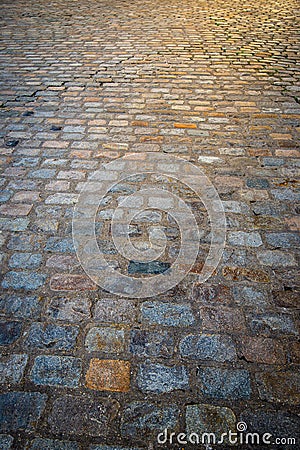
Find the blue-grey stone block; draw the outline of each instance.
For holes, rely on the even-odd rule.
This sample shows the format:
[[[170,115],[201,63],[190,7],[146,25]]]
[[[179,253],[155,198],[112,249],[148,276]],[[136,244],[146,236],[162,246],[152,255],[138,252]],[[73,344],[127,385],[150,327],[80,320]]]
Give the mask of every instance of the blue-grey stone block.
[[[20,337],[22,330],[22,322],[14,321],[1,321],[0,324],[0,345],[9,345],[13,343]]]
[[[186,304],[176,304],[154,301],[147,301],[142,304],[141,309],[142,320],[151,324],[155,324],[167,326],[188,326],[194,323],[195,321],[190,305]]]
[[[216,335],[194,335],[190,334],[181,340],[180,345],[180,352],[181,356],[186,357],[191,359],[202,360],[214,360],[219,362],[232,361],[236,359],[236,353],[235,346],[233,341],[230,337],[226,336]]]
[[[24,346],[28,348],[50,349],[63,350],[69,350],[74,348],[79,330],[78,327],[72,326],[62,326],[51,324],[43,324],[38,322],[32,324],[25,339]]]
[[[174,347],[174,341],[172,336],[167,332],[154,332],[136,329],[131,331],[130,348],[130,352],[138,356],[142,356],[151,357],[153,356],[170,357],[173,355]]]
[[[237,370],[213,368],[198,368],[197,379],[199,383],[199,387],[202,394],[210,398],[219,399],[246,399],[250,397],[251,392],[251,388],[249,372],[246,370]]]
[[[37,427],[38,421],[46,406],[47,395],[36,392],[8,392],[0,395],[0,432],[7,432],[11,431],[15,432],[18,430],[32,431]]]
[[[2,283],[2,287],[6,289],[10,288],[17,289],[23,289],[28,291],[37,289],[45,283],[47,276],[46,274],[31,272],[18,272],[12,271],[6,273],[3,279]]]
[[[12,436],[5,434],[1,434],[0,437],[0,450],[9,450],[12,448],[13,440],[14,440]]]
[[[14,253],[11,257],[9,261],[9,267],[13,268],[34,269],[38,268],[41,264],[42,260],[42,255],[38,253],[37,254],[27,253]]]
[[[137,384],[140,390],[144,392],[151,392],[159,394],[171,392],[175,390],[183,390],[189,388],[189,379],[187,371],[184,366],[173,366],[171,367],[160,364],[150,363],[145,363],[140,366],[137,378]]]
[[[180,411],[175,404],[171,404],[162,406],[145,402],[133,402],[126,407],[123,414],[121,426],[121,434],[125,437],[142,439],[144,437],[148,439],[152,436],[156,441],[157,434],[167,428],[173,430],[177,430]]]
[[[31,443],[30,447],[28,447],[28,450],[79,450],[79,446],[76,442],[68,441],[63,441],[55,439],[55,440],[51,439],[35,438]]]
[[[47,241],[45,248],[45,251],[54,252],[70,253],[74,253],[75,251],[72,238],[65,238],[63,239],[55,237],[50,237]]]
[[[24,354],[13,354],[8,356],[0,356],[0,383],[5,383],[14,384],[20,382],[23,376],[24,371],[28,360],[28,356]]]
[[[37,296],[19,296],[14,294],[12,295],[4,295],[0,297],[0,313],[8,316],[12,316],[16,318],[39,318],[42,308],[42,300]]]
[[[169,263],[157,261],[145,262],[140,262],[130,261],[128,267],[128,274],[161,274],[165,272],[169,269],[171,264]]]
[[[36,357],[31,372],[30,377],[33,383],[39,385],[74,387],[78,386],[82,368],[81,360],[77,358],[66,356],[41,355],[41,356]]]

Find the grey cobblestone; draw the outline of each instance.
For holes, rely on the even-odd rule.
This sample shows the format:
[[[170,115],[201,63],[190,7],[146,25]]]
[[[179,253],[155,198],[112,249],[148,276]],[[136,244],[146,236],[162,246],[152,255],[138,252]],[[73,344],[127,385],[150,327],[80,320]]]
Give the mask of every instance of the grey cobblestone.
[[[39,419],[44,410],[47,398],[47,394],[42,394],[38,392],[9,392],[0,395],[0,404],[2,413],[0,416],[0,428],[1,432],[6,432],[20,430],[31,431],[35,429]]]
[[[36,322],[32,324],[25,336],[24,346],[28,348],[48,349],[65,350],[69,350],[75,347],[76,341],[77,336],[79,331],[77,327],[73,326],[63,326],[51,324],[45,324]]]
[[[76,387],[78,386],[82,365],[80,359],[71,357],[65,357],[41,355],[36,358],[30,374],[30,377],[33,383],[37,385],[61,386],[70,387]]]

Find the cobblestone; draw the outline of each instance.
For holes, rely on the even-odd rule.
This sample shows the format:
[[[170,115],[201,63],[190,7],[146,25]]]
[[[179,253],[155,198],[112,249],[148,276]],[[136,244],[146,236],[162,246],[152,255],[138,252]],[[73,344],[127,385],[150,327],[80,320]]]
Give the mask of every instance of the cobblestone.
[[[0,324],[0,345],[8,345],[13,343],[20,337],[22,330],[22,322],[14,321],[1,321]]]
[[[213,360],[221,362],[228,361],[233,361],[236,359],[236,355],[235,346],[231,338],[226,336],[220,335],[206,335],[189,335],[184,338],[180,341],[180,352],[183,357],[200,360]]]
[[[7,357],[1,355],[0,362],[0,383],[16,384],[22,379],[25,368],[28,360],[28,356],[24,354],[13,354]]]
[[[37,426],[38,421],[45,408],[47,398],[47,394],[42,394],[38,392],[9,392],[0,395],[0,404],[2,413],[0,417],[0,428],[1,432],[17,431],[18,430],[33,431]]]
[[[77,327],[71,326],[63,326],[51,324],[45,324],[36,322],[31,325],[30,329],[26,333],[26,337],[24,343],[25,347],[29,348],[50,349],[50,348],[58,350],[69,350],[75,347],[76,341],[77,336],[79,331]]]
[[[297,372],[300,356],[298,321],[299,293],[299,138],[300,117],[297,24],[297,10],[294,0],[226,2],[220,0],[179,2],[115,0],[111,2],[50,0],[2,2],[0,132],[0,211],[1,279],[0,310],[1,380],[0,449],[156,450],[158,433],[202,432],[236,430],[236,422],[244,419],[250,432],[271,433],[275,436],[295,436],[299,447],[299,420],[296,409],[299,398],[299,378]],[[214,205],[201,177],[194,180],[209,197],[205,204],[185,184],[186,178],[172,161],[153,167],[151,162],[162,156],[182,158],[202,170],[219,193],[225,212],[227,227],[225,248],[219,263],[205,283],[198,279],[211,244],[213,222],[205,207]],[[158,295],[149,290],[145,298],[134,298],[142,282],[156,278],[158,287],[173,273],[184,235],[172,214],[184,202],[195,216],[200,232],[200,247],[196,263],[184,279],[176,286]],[[103,289],[88,277],[78,260],[72,238],[72,218],[81,191],[98,170],[97,179],[89,184],[81,230],[89,270],[103,269],[89,238],[89,223],[95,206],[95,234],[101,254],[113,269]],[[156,250],[156,240],[166,234],[166,248],[153,260],[121,255],[112,238],[112,218],[117,207],[124,199],[134,214],[128,235],[134,248]],[[172,192],[172,198],[153,193],[145,200],[140,190],[150,187]],[[123,155],[130,159],[131,176],[126,176]],[[104,199],[97,196],[101,184],[109,187]],[[103,164],[114,161],[116,169],[103,171]],[[182,268],[190,263],[188,253]],[[160,208],[171,206],[169,213]]]
[[[126,437],[136,437],[140,439],[143,437],[150,437],[152,436],[156,438],[157,434],[166,428],[174,430],[178,427],[179,415],[179,411],[176,405],[170,405],[158,406],[155,404],[144,402],[134,402],[129,404],[124,411],[122,419],[121,430],[122,435]]]
[[[36,438],[31,442],[29,447],[27,448],[30,450],[79,450],[79,445],[75,442],[67,441],[63,441],[55,439],[48,439]]]
[[[188,374],[184,366],[175,366],[171,367],[160,364],[152,364],[150,363],[148,364],[141,365],[137,379],[137,383],[139,388],[144,392],[153,392],[158,394],[161,393],[167,393],[177,389],[188,389],[189,383]]]
[[[186,407],[186,430],[188,435],[195,433],[201,437],[203,433],[215,433],[216,438],[220,439],[222,433],[228,433],[229,430],[234,430],[236,429],[235,425],[236,419],[235,415],[232,410],[226,407],[221,407],[204,404],[200,404],[198,405],[190,405]],[[194,444],[201,443],[196,441]]]
[[[60,397],[55,400],[48,420],[52,432],[57,433],[62,433],[69,435],[104,437],[108,434],[108,424],[115,419],[119,409],[119,405],[117,401],[112,399],[98,397],[95,399],[89,396],[80,396],[66,395]]]
[[[157,302],[144,302],[141,308],[142,318],[145,322],[149,322],[151,324],[156,324],[166,326],[187,326],[193,324],[195,321],[192,311],[189,305],[181,304],[176,304]]]
[[[216,369],[218,368],[205,368],[198,370],[197,378],[199,382],[199,387],[202,394],[208,398],[223,399],[235,399],[249,398],[251,393],[250,379],[248,371],[244,370]]]
[[[40,298],[36,296],[26,296],[22,297],[15,295],[3,295],[0,299],[0,313],[5,315],[10,316],[17,318],[39,318],[42,308],[42,302]]]
[[[61,386],[70,387],[77,387],[81,373],[82,365],[80,359],[71,357],[65,357],[41,355],[36,358],[30,374],[30,377],[33,383],[37,385]]]

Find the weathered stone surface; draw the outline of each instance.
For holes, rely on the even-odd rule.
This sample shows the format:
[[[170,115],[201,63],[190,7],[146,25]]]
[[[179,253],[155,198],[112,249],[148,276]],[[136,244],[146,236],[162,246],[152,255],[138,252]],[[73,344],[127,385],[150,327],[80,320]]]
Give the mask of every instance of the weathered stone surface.
[[[236,352],[234,343],[229,336],[215,335],[194,335],[190,334],[182,339],[179,346],[181,356],[192,359],[201,360],[213,360],[221,362],[230,361],[234,361],[236,358]]]
[[[117,360],[102,360],[94,358],[90,362],[89,368],[86,374],[86,386],[91,389],[102,391],[123,392],[127,392],[130,388],[130,365],[129,361]]]
[[[151,324],[156,324],[166,326],[187,326],[193,324],[195,321],[190,305],[186,304],[177,304],[161,302],[153,301],[149,301],[143,303],[141,307],[142,320]]]
[[[9,261],[9,267],[14,268],[33,269],[37,269],[41,264],[42,260],[42,256],[41,254],[21,253],[14,253],[11,257]]]
[[[261,435],[268,433],[275,437],[286,437],[295,438],[297,443],[299,438],[300,422],[299,416],[295,414],[268,408],[256,408],[255,410],[247,409],[243,411],[239,419],[243,421],[247,424],[247,430],[251,433],[258,433]],[[290,445],[286,444],[283,448],[292,449],[290,448],[295,448],[295,445]]]
[[[13,440],[14,440],[12,436],[5,434],[0,434],[0,449],[3,450],[9,450],[12,448]]]
[[[22,329],[23,327],[22,322],[14,321],[1,321],[0,324],[0,345],[9,345],[15,342],[21,335]]]
[[[167,428],[171,430],[175,430],[178,429],[179,414],[179,410],[177,406],[173,404],[167,405],[158,405],[145,402],[137,402],[130,403],[125,409],[122,417],[121,432],[124,437],[135,438],[140,439],[145,436],[148,440],[152,436],[156,440],[157,434]]]
[[[71,298],[59,297],[51,299],[46,311],[46,315],[52,319],[57,320],[65,321],[75,323],[80,323],[84,321],[89,320],[91,316],[91,303],[88,299],[84,298]]]
[[[37,357],[36,357],[30,374],[30,378],[33,383],[37,385],[61,386],[70,387],[76,387],[78,386],[82,368],[82,364],[79,358],[70,357],[68,356],[42,355]]]
[[[288,372],[274,372],[258,373],[256,376],[256,380],[258,387],[260,398],[267,401],[272,402],[287,403],[293,405],[299,404],[300,398],[300,375],[297,373],[286,371]]]
[[[215,442],[211,441],[210,444],[216,443],[221,437],[222,433],[228,433],[231,429],[234,433],[236,429],[235,422],[236,424],[236,418],[234,412],[230,409],[226,407],[220,407],[207,404],[200,404],[196,405],[188,405],[186,408],[186,431],[188,435],[195,433],[201,438],[204,433],[214,433],[215,437]],[[195,441],[194,444],[202,442]]]
[[[264,337],[243,336],[238,341],[240,345],[239,349],[241,354],[247,361],[252,362],[267,364],[281,364],[285,363],[286,357],[281,343],[277,340],[272,339]]]
[[[27,348],[49,349],[62,350],[70,350],[74,348],[79,331],[78,327],[72,326],[63,326],[51,324],[45,324],[36,322],[31,325],[28,331],[25,336],[24,345]]]
[[[79,445],[75,442],[67,441],[63,441],[55,439],[49,439],[37,438],[33,440],[28,448],[30,450],[79,450]]]
[[[251,392],[250,376],[247,370],[237,370],[213,368],[205,367],[207,368],[199,368],[197,374],[197,379],[199,383],[199,391],[206,397],[216,399],[229,399],[227,400],[245,399],[250,398]]]
[[[296,326],[292,315],[290,314],[264,313],[266,314],[249,314],[248,319],[250,328],[253,332],[265,335],[269,335],[275,333],[298,335],[299,332]]]
[[[47,395],[36,392],[9,392],[0,395],[0,408],[1,412],[0,417],[0,432],[14,432],[18,430],[32,431],[37,427],[38,421],[46,406]]]
[[[276,248],[288,248],[299,247],[300,242],[300,238],[299,234],[290,232],[291,233],[266,233],[266,240],[269,245]]]
[[[42,286],[45,282],[47,278],[47,275],[42,273],[28,272],[22,271],[24,272],[20,272],[10,271],[12,272],[7,272],[3,279],[2,283],[2,287],[6,289],[12,288],[18,290],[23,289],[27,291],[36,290]]]
[[[137,314],[137,309],[135,304],[133,300],[119,299],[101,298],[103,299],[98,300],[95,306],[94,315],[94,320],[99,321],[106,323],[120,323],[129,324],[135,321]]]
[[[62,433],[69,435],[104,437],[108,434],[108,426],[111,421],[115,419],[119,409],[119,405],[117,401],[113,399],[96,397],[98,399],[88,396],[65,395],[58,398],[54,401],[52,409],[49,416],[48,421],[50,428],[53,433]]]
[[[72,253],[75,251],[72,238],[65,238],[63,239],[55,237],[50,237],[47,241],[47,243],[45,247],[45,251],[54,252],[59,252],[66,253],[64,252]]]
[[[92,327],[88,332],[86,336],[85,342],[85,346],[88,351],[93,352],[114,353],[119,354],[125,350],[125,337],[124,330],[112,327]]]
[[[173,355],[174,349],[174,339],[169,333],[165,332],[154,332],[136,329],[131,331],[130,348],[131,353],[138,356],[153,357],[153,356],[170,357]]]
[[[65,274],[61,275],[55,275],[51,278],[50,282],[50,286],[51,290],[56,291],[93,291],[97,290],[97,285],[92,282],[87,276],[81,275],[74,275]]]
[[[139,388],[144,392],[152,392],[157,394],[162,393],[166,393],[171,392],[178,389],[183,390],[189,388],[189,379],[187,371],[184,366],[166,366],[161,364],[147,363],[141,365],[139,371],[137,378],[137,384]]]
[[[23,376],[26,365],[29,357],[25,354],[13,354],[8,356],[0,356],[0,383],[15,384],[20,382]]]
[[[4,295],[0,297],[0,313],[5,315],[10,316],[17,318],[39,318],[40,313],[42,308],[42,299],[37,296],[26,296],[8,295]]]
[[[238,309],[230,308],[212,308],[204,307],[200,308],[200,312],[202,320],[202,326],[204,331],[210,330],[214,332],[224,332],[239,333],[244,332],[246,328],[245,321],[242,310]]]
[[[267,291],[264,288],[254,285],[235,284],[232,289],[234,299],[237,304],[248,307],[253,308],[261,308],[265,307],[269,305],[269,300]]]
[[[257,232],[252,232],[250,233],[246,232],[239,231],[235,232],[230,232],[228,235],[228,243],[231,245],[236,246],[257,247],[261,246],[262,244],[261,235]]]
[[[196,301],[205,304],[211,305],[213,304],[220,305],[224,304],[224,305],[232,303],[232,296],[230,290],[228,286],[217,284],[219,285],[202,284],[194,283],[192,290],[192,298]]]
[[[273,267],[283,266],[284,267],[290,266],[294,266],[298,265],[293,254],[280,251],[276,250],[267,250],[269,251],[264,251],[258,252],[257,256],[260,263],[260,264]]]
[[[131,261],[130,262],[128,266],[128,273],[129,275],[134,274],[159,274],[163,273],[170,268],[170,263],[166,263],[158,261],[155,261],[147,263]]]

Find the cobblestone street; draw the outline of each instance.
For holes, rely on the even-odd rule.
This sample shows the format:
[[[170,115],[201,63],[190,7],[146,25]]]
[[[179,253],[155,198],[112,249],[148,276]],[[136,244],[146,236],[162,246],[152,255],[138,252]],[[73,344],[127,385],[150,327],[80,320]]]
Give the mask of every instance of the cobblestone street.
[[[1,294],[0,301],[0,449],[65,450],[228,449],[232,444],[228,436],[217,446],[222,433],[238,433],[238,449],[300,449],[299,298],[299,137],[300,125],[299,4],[294,0],[251,0],[224,2],[217,0],[67,0],[2,0],[1,8],[0,197]],[[128,230],[133,252],[156,252],[165,246],[160,258],[142,260],[124,255],[130,246],[123,238],[122,222],[112,223],[116,207],[121,218],[133,214]],[[216,248],[222,245],[222,207],[226,218],[226,245],[216,268],[209,253],[216,225]],[[89,231],[92,208],[95,212],[96,248],[110,265],[110,275],[97,283],[99,271],[105,272]],[[177,257],[182,259],[179,270],[187,274],[175,284],[168,281],[177,274],[174,266]],[[187,178],[202,183],[204,199],[198,198]],[[202,433],[214,433],[217,443],[201,444]],[[99,203],[98,188],[108,186],[111,179],[114,184]],[[258,434],[260,441],[243,441],[247,431]],[[212,274],[206,281],[200,280],[207,261]],[[79,195],[88,180],[90,185],[79,206]],[[176,164],[174,157],[180,157],[189,163]],[[147,291],[139,288],[154,279]],[[216,188],[221,202],[212,200]],[[187,251],[181,254],[184,237]],[[187,215],[193,211],[194,223]],[[111,162],[110,171],[102,168]],[[207,212],[211,207],[218,217]]]

